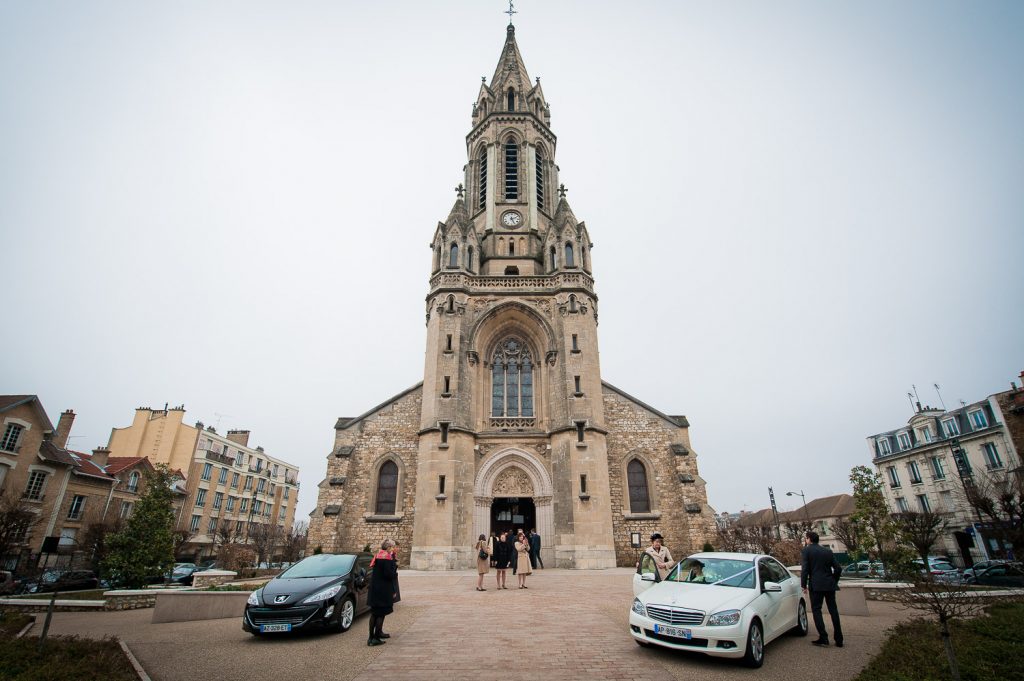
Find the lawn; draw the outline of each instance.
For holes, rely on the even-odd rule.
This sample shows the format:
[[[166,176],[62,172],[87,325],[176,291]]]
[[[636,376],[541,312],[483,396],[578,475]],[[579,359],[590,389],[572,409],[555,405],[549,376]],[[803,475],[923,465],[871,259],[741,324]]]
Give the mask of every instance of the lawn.
[[[70,678],[79,681],[137,681],[138,678],[116,640],[108,638],[101,640],[82,639],[75,637],[49,637],[40,651],[38,638],[30,636],[20,639],[0,639],[0,681],[65,681]]]
[[[951,628],[953,643],[963,681],[1024,681],[1024,606],[1024,602],[993,605],[986,616],[955,623]],[[937,624],[930,620],[920,619],[895,626],[880,652],[860,674],[855,681],[931,681],[951,678],[946,655]]]
[[[0,640],[8,639],[12,638],[19,633],[24,626],[33,620],[33,616],[11,611],[0,611]]]

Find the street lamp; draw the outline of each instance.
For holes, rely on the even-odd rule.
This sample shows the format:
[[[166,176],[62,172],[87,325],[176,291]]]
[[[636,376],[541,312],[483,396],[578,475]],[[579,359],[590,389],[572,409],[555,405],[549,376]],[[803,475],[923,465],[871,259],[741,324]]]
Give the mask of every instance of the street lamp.
[[[808,510],[807,508],[805,495],[802,490],[798,492],[786,492],[786,496],[800,496],[802,500],[804,513],[807,523],[808,530],[810,530],[812,525]]]

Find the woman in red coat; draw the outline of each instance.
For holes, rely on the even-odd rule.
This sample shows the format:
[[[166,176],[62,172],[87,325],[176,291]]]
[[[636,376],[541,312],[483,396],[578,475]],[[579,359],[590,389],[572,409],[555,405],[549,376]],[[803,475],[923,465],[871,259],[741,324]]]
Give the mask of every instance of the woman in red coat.
[[[392,613],[396,590],[397,578],[397,566],[396,557],[393,551],[396,543],[390,539],[385,539],[381,545],[381,549],[376,555],[371,563],[372,571],[368,596],[368,604],[371,610],[369,624],[368,646],[374,646],[385,644],[384,638],[390,636],[382,632],[384,619],[387,615]]]

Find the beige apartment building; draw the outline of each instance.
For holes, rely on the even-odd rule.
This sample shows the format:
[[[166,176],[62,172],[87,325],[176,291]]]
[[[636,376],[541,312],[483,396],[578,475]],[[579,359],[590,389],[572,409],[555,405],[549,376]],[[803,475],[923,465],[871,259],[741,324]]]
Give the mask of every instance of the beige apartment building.
[[[964,484],[991,476],[1021,475],[1021,458],[1011,430],[1007,425],[1007,416],[1015,425],[1020,421],[1021,391],[1014,385],[1012,390],[952,410],[938,409],[917,404],[914,414],[904,426],[870,436],[867,440],[873,463],[883,479],[886,500],[892,512],[929,511],[947,513],[951,526],[934,553],[947,555],[957,564],[963,566],[972,562],[1002,555],[1005,549],[995,538],[986,536],[985,524],[967,503],[964,494]]]
[[[255,541],[255,532],[271,527],[281,538],[291,532],[294,523],[299,487],[297,466],[267,454],[262,447],[249,447],[250,431],[232,429],[222,436],[214,428],[198,422],[193,426],[184,423],[185,407],[158,409],[138,408],[131,426],[112,429],[109,447],[112,456],[145,456],[154,463],[164,463],[183,476],[187,496],[178,514],[177,529],[188,533],[189,538],[178,557],[199,560],[214,556],[220,543]]]

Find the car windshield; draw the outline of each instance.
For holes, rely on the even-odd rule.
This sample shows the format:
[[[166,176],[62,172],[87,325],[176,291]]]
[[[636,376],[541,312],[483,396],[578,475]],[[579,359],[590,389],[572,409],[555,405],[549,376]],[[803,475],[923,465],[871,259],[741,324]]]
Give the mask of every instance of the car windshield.
[[[753,562],[748,560],[712,558],[687,558],[681,562],[673,572],[667,577],[665,581],[745,588],[754,588],[755,579]]]
[[[355,560],[355,555],[318,554],[304,559],[287,570],[277,578],[281,579],[338,576],[344,575],[350,572]]]

